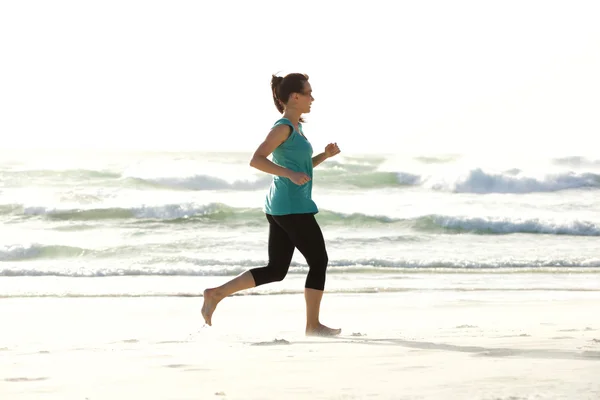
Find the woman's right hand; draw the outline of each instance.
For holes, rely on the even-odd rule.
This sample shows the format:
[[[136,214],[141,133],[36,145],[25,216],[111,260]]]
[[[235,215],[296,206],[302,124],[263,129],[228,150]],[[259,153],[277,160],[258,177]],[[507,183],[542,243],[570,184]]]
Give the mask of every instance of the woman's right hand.
[[[293,171],[289,174],[288,178],[294,183],[299,186],[304,184],[310,181],[310,177],[306,174],[301,172],[296,172]]]

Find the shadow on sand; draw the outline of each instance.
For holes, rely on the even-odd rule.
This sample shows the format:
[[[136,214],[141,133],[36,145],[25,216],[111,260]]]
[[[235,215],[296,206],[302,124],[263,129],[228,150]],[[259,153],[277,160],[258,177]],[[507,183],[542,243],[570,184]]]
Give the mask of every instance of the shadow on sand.
[[[341,343],[352,344],[388,346],[393,345],[416,349],[429,350],[437,350],[467,353],[471,353],[476,356],[487,357],[506,357],[513,356],[529,358],[560,359],[566,359],[595,360],[600,361],[600,351],[576,351],[572,350],[538,349],[500,348],[473,346],[468,346],[439,343],[400,339],[396,338],[355,338],[333,337],[325,340],[306,341],[302,343],[321,344]]]

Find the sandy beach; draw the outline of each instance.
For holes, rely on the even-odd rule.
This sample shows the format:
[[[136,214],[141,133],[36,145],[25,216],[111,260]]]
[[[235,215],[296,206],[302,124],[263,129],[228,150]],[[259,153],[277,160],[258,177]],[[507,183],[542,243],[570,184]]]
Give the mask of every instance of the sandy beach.
[[[600,28],[597,1],[405,1],[303,2],[195,1],[3,1],[0,6],[1,55],[0,128],[0,400],[600,400],[600,153],[590,139],[600,132]],[[208,327],[201,313],[206,289],[218,287],[252,269],[255,273],[236,288],[259,285],[220,302]],[[342,333],[335,337],[306,337],[305,287],[325,291],[319,322]],[[315,327],[315,304],[309,296],[309,322]]]
[[[304,300],[301,294],[237,296],[226,299],[216,310],[212,327],[204,327],[200,315],[201,297],[4,298],[0,300],[0,398],[9,400],[42,399],[80,400],[119,399],[484,399],[600,399],[600,321],[598,317],[599,291],[432,291],[427,290],[374,294],[327,294],[323,301],[322,322],[343,329],[342,337],[334,338],[310,338],[303,335]]]

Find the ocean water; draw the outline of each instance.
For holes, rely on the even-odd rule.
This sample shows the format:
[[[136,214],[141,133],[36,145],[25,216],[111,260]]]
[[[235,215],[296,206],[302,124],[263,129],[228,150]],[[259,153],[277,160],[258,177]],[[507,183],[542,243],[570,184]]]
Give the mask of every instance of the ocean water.
[[[389,154],[347,155],[343,153],[315,168],[313,198],[321,211],[316,216],[324,232],[330,260],[327,287],[329,291],[369,292],[412,290],[524,290],[579,291],[600,290],[600,159],[575,156],[553,157],[509,157]],[[261,208],[272,177],[248,166],[250,153],[75,152],[2,152],[0,172],[0,297],[27,296],[199,296],[206,286],[220,283],[251,267],[267,264],[268,225]],[[252,290],[251,294],[302,292],[307,266],[302,255],[296,251],[287,279]]]

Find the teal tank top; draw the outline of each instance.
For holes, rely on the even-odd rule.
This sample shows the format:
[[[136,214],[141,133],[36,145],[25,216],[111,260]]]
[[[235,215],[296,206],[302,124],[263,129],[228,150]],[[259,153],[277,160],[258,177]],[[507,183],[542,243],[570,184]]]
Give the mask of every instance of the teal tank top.
[[[303,135],[301,123],[299,127],[300,132],[297,132],[292,123],[286,118],[281,118],[272,127],[284,124],[289,126],[293,129],[287,140],[275,149],[272,154],[272,161],[277,164],[290,170],[307,174],[311,179],[305,184],[300,186],[295,184],[288,178],[278,176],[274,176],[268,193],[267,194],[263,210],[266,214],[277,215],[312,213],[314,214],[318,213],[318,209],[315,203],[312,199],[312,189],[313,167],[312,159],[313,149],[311,144]]]

